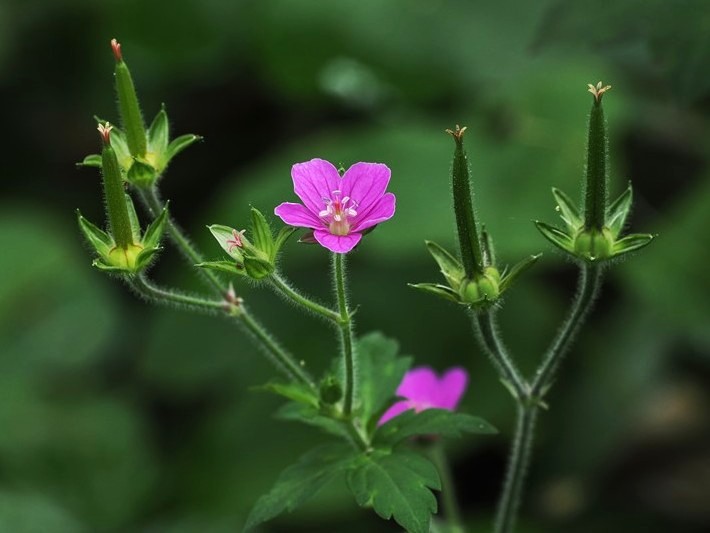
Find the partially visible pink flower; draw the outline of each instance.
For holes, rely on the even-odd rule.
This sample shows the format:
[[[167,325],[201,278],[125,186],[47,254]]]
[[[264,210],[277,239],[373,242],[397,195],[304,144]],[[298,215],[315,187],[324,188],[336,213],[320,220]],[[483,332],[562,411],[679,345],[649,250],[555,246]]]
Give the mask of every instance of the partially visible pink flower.
[[[330,162],[320,159],[295,164],[292,168],[292,176],[295,192],[304,204],[284,202],[275,208],[275,213],[288,225],[314,229],[313,236],[319,244],[336,253],[347,253],[355,247],[362,237],[362,232],[392,217],[395,210],[395,194],[385,192],[391,175],[390,169],[385,164],[360,162],[353,165],[341,177],[336,168]]]
[[[452,411],[456,409],[467,387],[468,381],[468,373],[463,368],[457,367],[449,369],[440,377],[430,367],[416,367],[406,373],[396,392],[397,396],[405,399],[394,403],[383,415],[377,424],[380,425],[408,410],[420,411],[433,408],[438,408]]]

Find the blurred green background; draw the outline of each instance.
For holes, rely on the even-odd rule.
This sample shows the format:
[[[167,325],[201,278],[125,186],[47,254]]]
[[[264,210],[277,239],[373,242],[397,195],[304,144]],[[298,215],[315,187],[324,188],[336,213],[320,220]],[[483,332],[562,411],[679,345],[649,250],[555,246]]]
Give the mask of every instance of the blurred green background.
[[[293,201],[289,166],[318,156],[346,166],[360,160],[386,162],[393,171],[391,189],[398,197],[397,216],[374,232],[351,258],[351,281],[360,334],[377,329],[399,340],[403,351],[438,369],[464,363],[472,378],[462,409],[485,417],[502,431],[495,437],[474,436],[450,444],[460,499],[472,531],[487,531],[502,478],[514,408],[473,339],[465,316],[452,306],[407,289],[405,282],[434,281],[439,277],[422,240],[455,243],[448,177],[452,143],[444,128],[466,124],[479,214],[491,232],[504,263],[541,250],[546,255],[508,296],[500,319],[511,349],[529,372],[551,338],[573,294],[577,271],[538,236],[530,220],[556,221],[551,185],[579,195],[590,96],[585,84],[602,80],[615,86],[604,102],[610,126],[614,193],[633,178],[636,197],[631,229],[660,235],[650,247],[612,270],[603,296],[563,370],[541,422],[522,514],[520,532],[689,532],[710,530],[710,238],[710,6],[707,1],[618,0],[613,2],[414,0],[263,0],[259,1],[1,0],[0,5],[0,99],[2,106],[0,233],[0,532],[73,532],[219,533],[239,530],[251,505],[289,463],[322,438],[313,430],[270,419],[280,401],[248,389],[271,378],[273,369],[227,321],[153,308],[134,298],[121,284],[92,269],[74,220],[77,206],[90,220],[103,221],[100,181],[94,169],[76,169],[73,164],[99,148],[92,114],[116,121],[109,39],[119,37],[149,119],[165,101],[175,133],[200,133],[206,140],[177,157],[162,184],[174,214],[212,258],[221,254],[204,227],[209,222],[245,227],[250,203],[269,213],[280,201]],[[238,291],[283,342],[319,373],[337,348],[331,330],[268,293],[239,284]],[[263,527],[263,532],[384,532],[398,529],[357,508],[338,485],[302,509]],[[328,256],[322,248],[288,243],[282,262],[285,273],[304,291],[329,300]],[[166,251],[152,273],[159,282],[198,290],[192,272],[173,251]]]

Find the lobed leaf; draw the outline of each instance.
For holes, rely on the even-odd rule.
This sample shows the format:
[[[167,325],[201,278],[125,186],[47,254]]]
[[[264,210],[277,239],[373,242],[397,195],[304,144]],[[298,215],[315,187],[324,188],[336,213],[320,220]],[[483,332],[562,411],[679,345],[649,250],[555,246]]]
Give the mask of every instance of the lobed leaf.
[[[416,435],[438,435],[444,437],[458,437],[463,433],[490,434],[497,433],[497,430],[484,419],[463,413],[459,413],[442,409],[427,409],[418,413],[412,410],[403,413],[393,418],[378,428],[373,439],[373,444],[383,446],[394,446],[403,440]]]
[[[377,450],[369,455],[361,454],[347,474],[347,483],[359,506],[371,506],[379,516],[385,519],[392,518],[409,533],[429,533],[431,515],[437,511],[437,501],[431,489],[440,490],[440,480],[436,467],[428,460],[419,454],[403,450],[391,454]]]

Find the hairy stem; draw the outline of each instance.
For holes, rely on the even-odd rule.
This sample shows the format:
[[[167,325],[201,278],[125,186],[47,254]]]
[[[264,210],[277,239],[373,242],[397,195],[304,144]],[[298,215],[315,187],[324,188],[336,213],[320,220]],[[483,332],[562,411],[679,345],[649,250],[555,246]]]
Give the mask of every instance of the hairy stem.
[[[513,533],[524,483],[529,464],[538,408],[534,404],[518,401],[516,426],[503,489],[499,500],[494,529],[494,533]]]
[[[168,215],[167,226],[169,236],[179,251],[190,265],[193,266],[204,261],[204,257],[196,248],[181,228],[177,225],[172,217]],[[144,188],[137,187],[138,195],[142,202],[154,218],[160,214],[165,206],[156,187]],[[224,295],[227,293],[228,287],[217,274],[208,269],[198,269],[200,278],[207,283],[217,294]]]
[[[479,342],[489,356],[504,383],[510,386],[515,397],[519,399],[526,395],[528,390],[528,385],[525,381],[513,360],[508,354],[506,349],[499,335],[494,313],[491,311],[473,315],[473,323]]]
[[[314,301],[304,296],[291,287],[279,274],[275,273],[268,278],[272,286],[278,292],[293,302],[309,311],[321,316],[338,324],[341,319],[341,314]]]
[[[340,318],[339,323],[341,334],[341,340],[342,352],[344,360],[345,376],[344,398],[343,411],[345,416],[351,416],[355,392],[354,389],[354,372],[353,331],[351,317],[347,307],[346,281],[345,276],[344,254],[333,253],[333,264],[334,282]]]
[[[189,295],[169,289],[165,289],[155,285],[143,275],[136,275],[134,276],[126,276],[126,279],[129,284],[138,294],[155,303],[166,304],[170,304],[189,307],[191,309],[211,313],[226,311],[227,304],[223,301],[212,300],[198,296]]]
[[[442,488],[441,493],[443,513],[449,528],[452,533],[463,533],[463,529],[459,507],[457,502],[455,486],[452,478],[450,465],[441,439],[437,439],[432,445],[429,451],[430,456],[440,475]]]
[[[561,361],[571,346],[575,336],[595,302],[602,282],[602,269],[597,265],[590,265],[584,264],[581,268],[577,293],[567,317],[563,323],[536,372],[531,387],[531,396],[536,399],[543,395],[552,383]]]

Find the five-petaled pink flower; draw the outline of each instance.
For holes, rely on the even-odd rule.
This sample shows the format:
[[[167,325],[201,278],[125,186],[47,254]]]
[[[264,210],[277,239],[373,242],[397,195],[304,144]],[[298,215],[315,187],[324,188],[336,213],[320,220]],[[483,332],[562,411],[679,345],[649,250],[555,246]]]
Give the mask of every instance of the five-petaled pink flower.
[[[406,373],[396,392],[397,396],[404,399],[395,403],[383,414],[377,424],[380,425],[408,410],[412,409],[418,412],[428,409],[437,408],[453,411],[457,406],[466,389],[468,382],[468,374],[463,368],[457,367],[449,369],[439,378],[434,370],[428,367],[416,367]]]
[[[362,232],[392,217],[395,210],[395,194],[385,192],[392,172],[385,164],[360,162],[351,166],[341,177],[336,168],[330,162],[320,159],[313,160],[296,164],[292,168],[292,176],[295,192],[304,204],[284,202],[275,208],[275,213],[288,225],[314,229],[313,235],[318,243],[335,253],[347,253],[355,247],[362,237]]]

